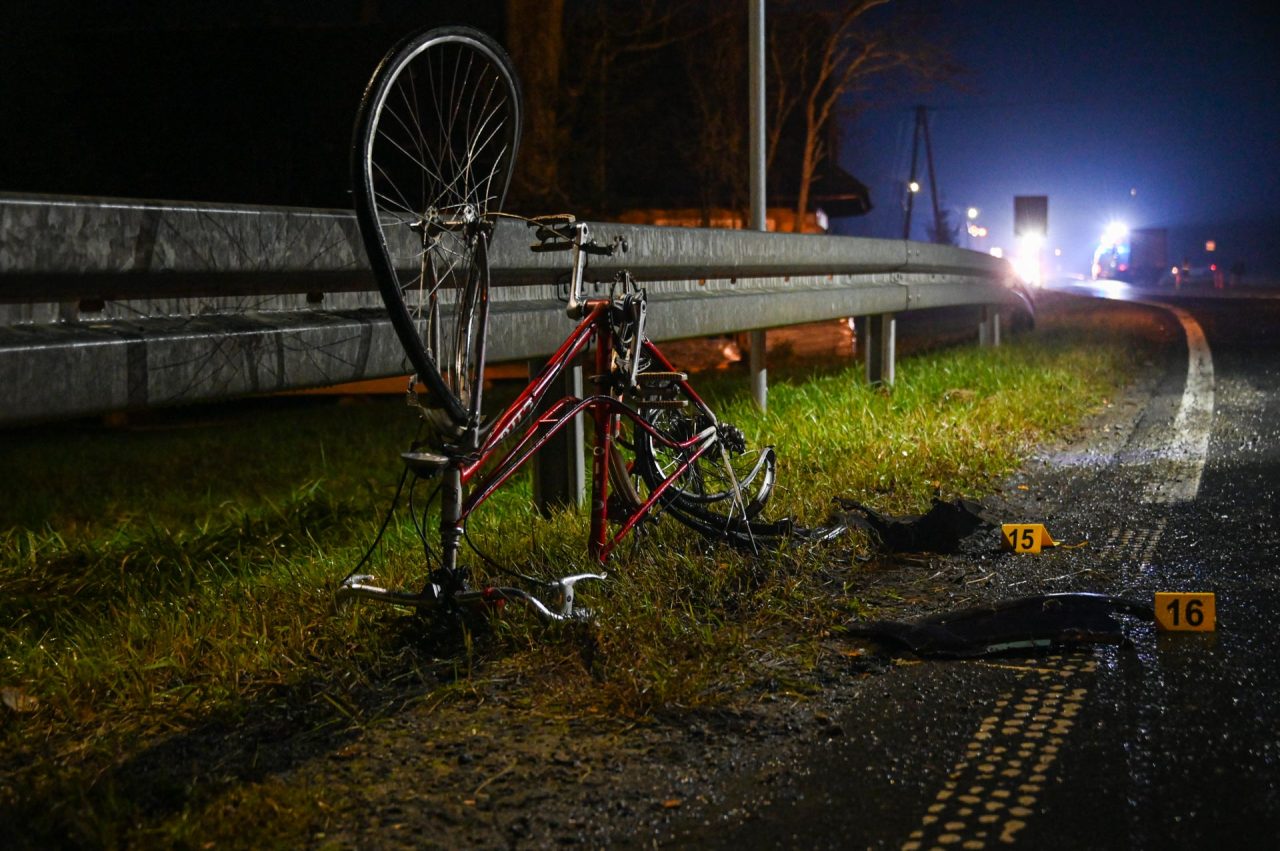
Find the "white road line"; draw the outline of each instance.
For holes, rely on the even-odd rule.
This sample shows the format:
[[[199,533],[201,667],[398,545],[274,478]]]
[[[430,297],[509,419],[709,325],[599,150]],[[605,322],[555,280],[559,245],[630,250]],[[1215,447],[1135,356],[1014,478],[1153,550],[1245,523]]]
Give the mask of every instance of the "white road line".
[[[1214,375],[1212,357],[1203,329],[1190,313],[1179,307],[1148,302],[1143,302],[1171,311],[1182,324],[1187,340],[1189,352],[1188,371],[1182,398],[1169,433],[1154,436],[1157,445],[1150,454],[1141,453],[1153,459],[1150,467],[1156,478],[1145,489],[1144,502],[1151,504],[1166,504],[1190,501],[1196,497],[1207,457],[1214,410]]]

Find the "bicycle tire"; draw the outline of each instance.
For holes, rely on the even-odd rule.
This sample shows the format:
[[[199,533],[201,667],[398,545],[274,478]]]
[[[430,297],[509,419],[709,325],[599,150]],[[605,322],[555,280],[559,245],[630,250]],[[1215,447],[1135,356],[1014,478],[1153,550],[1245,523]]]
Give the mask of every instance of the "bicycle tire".
[[[519,81],[504,50],[489,36],[467,27],[441,27],[413,34],[393,47],[380,62],[363,95],[353,134],[351,169],[356,216],[366,252],[392,325],[418,378],[427,388],[424,407],[444,414],[432,420],[456,435],[479,423],[488,311],[488,247],[493,214],[502,210],[520,140],[522,111]]]

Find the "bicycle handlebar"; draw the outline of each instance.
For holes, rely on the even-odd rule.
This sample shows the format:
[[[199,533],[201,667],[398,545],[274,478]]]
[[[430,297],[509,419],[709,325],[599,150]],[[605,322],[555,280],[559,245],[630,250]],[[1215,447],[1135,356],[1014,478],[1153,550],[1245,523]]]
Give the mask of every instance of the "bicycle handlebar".
[[[498,586],[462,591],[447,597],[434,584],[418,594],[388,589],[372,584],[373,575],[355,575],[345,579],[334,594],[339,605],[356,598],[371,599],[416,608],[438,608],[450,601],[455,605],[489,607],[499,605],[506,600],[516,600],[528,605],[535,613],[547,620],[566,621],[584,618],[588,614],[586,609],[574,609],[574,586],[583,579],[605,580],[606,574],[584,573],[572,575],[547,583],[548,590],[559,595],[560,601],[555,610],[536,595],[519,588]]]
[[[587,223],[578,221],[572,214],[558,214],[525,219],[527,226],[537,229],[535,233],[538,242],[529,247],[535,252],[572,251],[572,267],[567,312],[570,318],[579,319],[582,315],[584,273],[589,255],[609,256],[629,250],[626,238],[618,234],[607,244],[596,243],[592,238]]]

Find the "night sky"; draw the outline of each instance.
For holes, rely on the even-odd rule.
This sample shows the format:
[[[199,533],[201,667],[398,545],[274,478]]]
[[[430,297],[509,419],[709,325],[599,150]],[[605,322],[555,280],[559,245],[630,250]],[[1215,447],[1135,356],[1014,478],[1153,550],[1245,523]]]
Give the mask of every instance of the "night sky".
[[[364,87],[381,56],[407,33],[445,22],[466,24],[501,33],[503,2],[495,0],[461,4],[452,0],[124,0],[108,3],[83,0],[0,1],[0,190],[168,200],[269,204],[308,207],[350,207],[348,161],[353,121]]]
[[[928,106],[942,201],[957,222],[974,205],[991,234],[978,248],[1011,247],[1013,196],[1049,195],[1049,246],[1062,248],[1062,272],[1086,272],[1096,237],[1112,218],[1134,227],[1169,227],[1172,253],[1202,262],[1204,239],[1216,239],[1222,262],[1245,261],[1251,270],[1280,266],[1277,164],[1280,160],[1280,78],[1274,58],[1279,30],[1260,4],[1030,0],[900,0],[900,4],[939,10],[941,33],[966,73],[956,81],[920,94],[889,86],[866,93],[873,105],[845,120],[840,162],[871,188],[875,209],[867,218],[838,220],[836,230],[860,235],[900,237],[915,103]],[[31,4],[0,0],[4,31],[0,70],[0,190],[343,207],[350,123],[364,82],[378,57],[399,35],[424,24],[449,20],[501,26],[503,2],[459,3],[430,0],[316,0],[304,3],[168,2],[145,0],[108,4],[54,0]],[[930,212],[927,191],[916,200],[914,237],[923,239]]]
[[[1133,227],[1169,227],[1172,253],[1202,261],[1204,239],[1217,239],[1219,259],[1250,262],[1253,269],[1280,262],[1277,249],[1280,140],[1280,83],[1276,16],[1260,4],[1187,2],[1056,2],[1049,0],[945,2],[943,23],[955,56],[968,70],[959,84],[877,103],[845,135],[842,164],[870,185],[878,208],[865,219],[842,221],[841,228],[856,235],[901,236],[903,182],[909,170],[914,103],[928,106],[942,202],[959,218],[968,206],[977,206],[990,233],[983,246],[1012,247],[1013,195],[1049,195],[1049,245],[1063,248],[1062,272],[1086,272],[1097,237],[1110,219],[1122,219]],[[921,195],[912,214],[918,239],[931,213],[926,195]]]

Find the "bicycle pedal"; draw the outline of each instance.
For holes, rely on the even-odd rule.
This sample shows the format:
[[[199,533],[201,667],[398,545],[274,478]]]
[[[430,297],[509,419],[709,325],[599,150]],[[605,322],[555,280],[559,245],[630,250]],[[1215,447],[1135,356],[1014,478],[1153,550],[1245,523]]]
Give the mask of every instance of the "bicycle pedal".
[[[449,466],[450,460],[447,456],[436,453],[420,451],[401,452],[401,458],[409,469],[419,477],[428,478],[438,474]]]
[[[643,385],[659,385],[679,382],[687,380],[688,376],[686,373],[675,371],[649,371],[636,374],[636,383]]]

